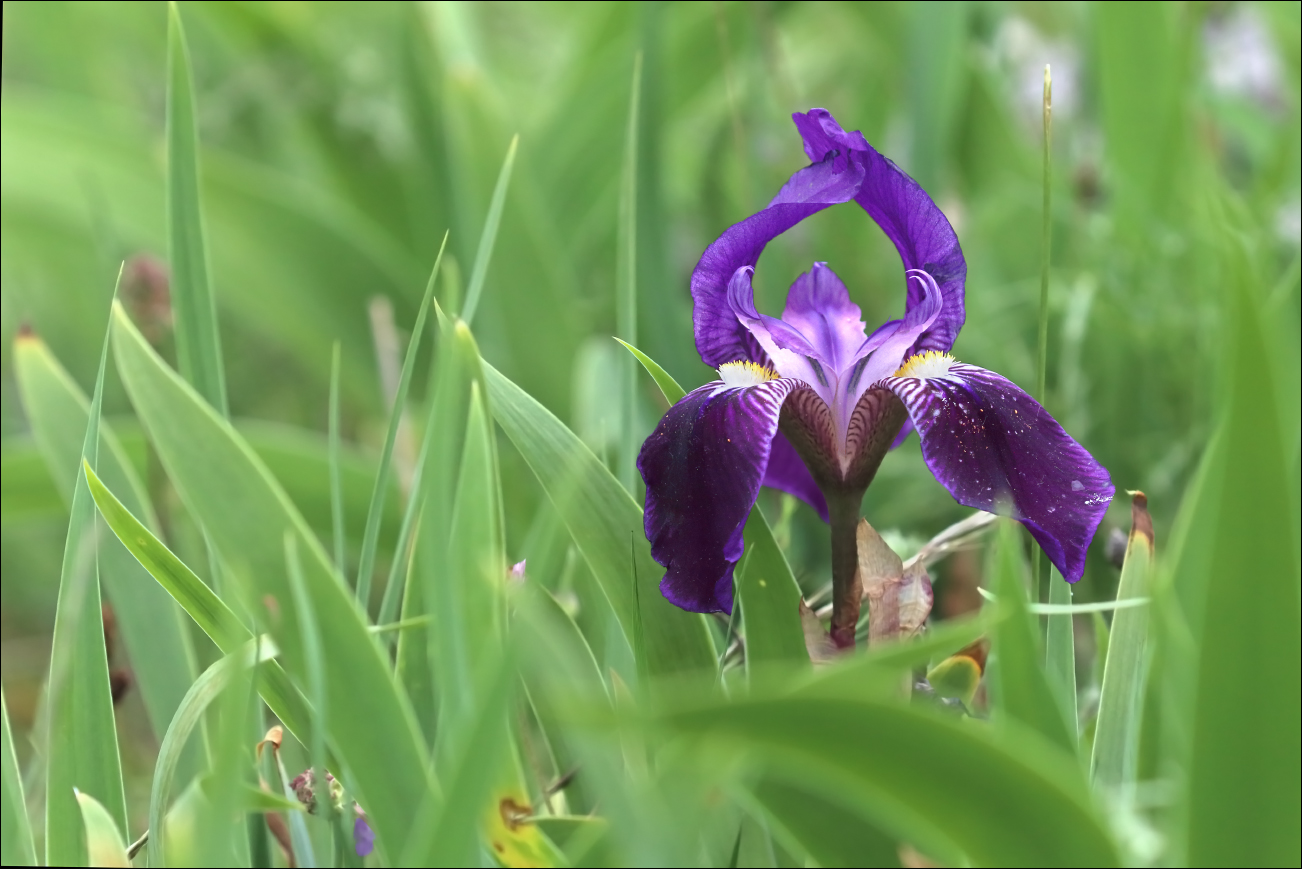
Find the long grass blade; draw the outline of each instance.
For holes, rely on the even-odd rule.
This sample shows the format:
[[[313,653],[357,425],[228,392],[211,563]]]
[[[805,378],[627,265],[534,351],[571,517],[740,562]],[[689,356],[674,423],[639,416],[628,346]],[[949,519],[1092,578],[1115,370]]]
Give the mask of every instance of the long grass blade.
[[[617,220],[616,329],[626,346],[637,343],[637,205],[638,151],[642,66],[642,51],[635,53],[620,182]],[[628,491],[635,493],[637,441],[637,375],[631,360],[623,359],[623,370],[621,427],[622,439],[618,468],[620,481]]]
[[[1078,721],[1073,614],[1069,611],[1055,613],[1048,615],[1045,636],[1046,670],[1050,686],[1061,709],[1064,718],[1073,734],[1078,728]],[[1049,607],[1072,608],[1072,587],[1054,567],[1049,570]],[[1038,607],[1032,606],[1030,611],[1035,612]]]
[[[51,865],[84,865],[86,858],[85,831],[74,787],[97,798],[109,811],[120,828],[125,830],[127,821],[121,769],[102,620],[95,537],[95,509],[85,475],[79,474],[73,496],[60,580],[47,688],[48,733],[47,737],[46,862]],[[93,467],[98,456],[100,414],[110,332],[105,337],[81,450],[87,467]]]
[[[1045,738],[1074,753],[1076,746],[1075,728],[1069,728],[1058,706],[1043,666],[1044,652],[1038,628],[1027,606],[1027,571],[1018,527],[1008,520],[1002,522],[994,556],[995,582],[999,596],[999,606],[1006,609],[1007,614],[994,631],[994,651],[998,654],[997,665],[991,667],[993,699],[999,715],[1042,734]]]
[[[149,808],[149,863],[154,866],[165,866],[167,824],[163,821],[172,802],[172,791],[178,767],[190,737],[198,727],[211,703],[226,689],[235,673],[274,659],[279,653],[273,641],[266,636],[255,639],[251,638],[214,663],[197,678],[179,705],[160,745],[152,779]]]
[[[303,641],[285,574],[283,533],[287,527],[298,535],[304,578],[327,643],[323,645],[332,714],[329,724],[330,744],[353,777],[350,783],[385,848],[401,853],[431,782],[426,750],[417,732],[411,710],[393,682],[389,664],[367,630],[363,614],[334,571],[329,557],[283,490],[242,437],[208,407],[190,387],[166,366],[120,310],[115,314],[116,359],[127,391],[168,475],[192,515],[203,523],[223,560],[247,580],[252,601],[278,601],[274,630],[279,646],[287,651],[287,670],[305,681],[303,661],[295,657]]]
[[[356,586],[357,598],[365,612],[368,608],[370,590],[384,505],[390,483],[391,468],[398,431],[404,411],[421,339],[430,308],[442,258],[448,238],[446,231],[420,306],[404,360],[374,486],[362,543]]]
[[[107,535],[97,540],[100,577],[112,609],[117,631],[131,661],[133,681],[138,686],[156,737],[161,738],[176,708],[197,673],[192,646],[176,605],[114,536]],[[15,371],[27,416],[51,476],[66,501],[70,502],[82,471],[81,433],[85,432],[91,403],[43,341],[34,334],[20,334],[14,344]],[[107,424],[101,422],[97,471],[115,491],[121,492],[132,512],[142,517],[151,528],[158,528],[148,494],[117,437]]]
[[[200,190],[199,147],[191,66],[187,44],[178,6],[174,1],[168,6],[167,185],[169,257],[171,266],[170,295],[174,311],[177,354],[180,371],[212,407],[225,416],[229,414],[215,301],[211,287]]]
[[[93,472],[88,470],[87,477],[91,493],[105,522],[155,580],[164,588],[224,654],[233,655],[254,636],[228,606],[186,565],[133,516]],[[259,692],[271,710],[288,729],[302,740],[306,740],[310,731],[310,716],[308,703],[290,682],[288,676],[276,661],[269,661],[262,668],[258,682]]]
[[[1115,788],[1134,783],[1136,767],[1148,628],[1149,608],[1118,609],[1111,625],[1103,674],[1091,763],[1094,784],[1107,788]],[[1132,525],[1117,595],[1118,601],[1142,597],[1148,593],[1153,560],[1154,544],[1152,522],[1147,510],[1147,498],[1141,493],[1135,493],[1132,505]]]
[[[346,530],[341,466],[340,400],[340,370],[341,362],[340,343],[335,341],[332,348],[328,417],[328,462],[329,466],[332,538],[336,568],[341,576],[346,575]]]
[[[9,717],[3,689],[0,689],[0,758],[0,864],[29,866],[36,865],[35,851],[23,784],[14,749]]]
[[[461,313],[461,318],[467,325],[472,324],[483,289],[496,240],[517,151],[519,140],[518,133],[512,139],[503,162],[490,203],[467,290],[465,306]]]
[[[315,782],[324,783],[326,767],[326,724],[330,719],[322,637],[312,601],[305,584],[296,536],[288,530],[285,535],[285,555],[288,578],[295,607],[302,625],[303,655],[307,672],[308,698],[312,705],[314,716],[308,744],[309,758]]]

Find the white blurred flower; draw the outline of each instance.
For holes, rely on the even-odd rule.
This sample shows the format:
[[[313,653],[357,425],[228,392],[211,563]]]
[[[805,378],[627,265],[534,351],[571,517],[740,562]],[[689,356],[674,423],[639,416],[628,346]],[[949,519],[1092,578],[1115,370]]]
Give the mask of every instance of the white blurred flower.
[[[1247,97],[1270,109],[1281,105],[1282,67],[1276,47],[1267,26],[1255,9],[1247,6],[1238,6],[1226,15],[1209,17],[1203,31],[1203,43],[1207,77],[1212,89],[1220,94]]]
[[[1023,18],[1011,15],[1002,22],[994,42],[996,55],[1012,87],[1012,98],[1018,115],[1034,130],[1041,129],[1044,68],[1046,64],[1051,66],[1053,115],[1058,118],[1066,118],[1074,114],[1079,102],[1080,78],[1080,63],[1078,51],[1071,43],[1049,39]]]
[[[1292,200],[1282,203],[1275,212],[1275,229],[1278,236],[1281,240],[1295,247],[1302,247],[1302,201],[1294,197]]]

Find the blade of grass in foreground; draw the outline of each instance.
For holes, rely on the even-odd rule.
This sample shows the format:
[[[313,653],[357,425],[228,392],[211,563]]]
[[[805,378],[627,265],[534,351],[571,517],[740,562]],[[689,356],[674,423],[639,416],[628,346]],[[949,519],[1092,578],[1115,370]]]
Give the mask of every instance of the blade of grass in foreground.
[[[1302,690],[1296,664],[1302,629],[1299,619],[1299,568],[1295,550],[1296,519],[1287,469],[1293,464],[1285,438],[1275,381],[1277,360],[1260,349],[1271,345],[1245,264],[1239,261],[1230,302],[1234,309],[1230,388],[1217,445],[1223,476],[1211,486],[1197,508],[1214,516],[1206,570],[1204,614],[1201,621],[1191,722],[1192,743],[1188,766],[1187,851],[1183,856],[1189,865],[1296,865],[1302,855],[1302,789],[1299,785],[1302,749],[1298,710],[1302,705]],[[1199,565],[1181,563],[1182,569],[1199,569]]]
[[[1112,788],[1135,783],[1144,671],[1148,663],[1145,652],[1149,615],[1149,607],[1117,609],[1112,621],[1103,672],[1091,762],[1092,778],[1096,785]],[[1118,601],[1148,595],[1154,548],[1152,521],[1146,508],[1147,500],[1143,493],[1135,493],[1132,502],[1132,525],[1117,593]]]
[[[637,196],[639,120],[642,68],[642,54],[639,50],[635,55],[620,181],[617,224],[616,327],[624,342],[637,343]],[[628,491],[635,494],[637,442],[637,375],[631,360],[623,358],[621,367],[624,372],[621,394],[622,400],[621,426],[622,440],[619,459],[619,480]]]
[[[754,758],[765,774],[796,787],[836,796],[842,809],[913,845],[929,857],[947,863],[981,865],[1119,865],[1119,858],[1102,821],[1096,816],[1073,759],[1033,732],[1011,724],[1006,729],[976,728],[899,702],[893,698],[848,700],[833,697],[797,695],[708,702],[659,715],[663,724],[683,734],[714,737]]]
[[[468,325],[472,323],[483,288],[495,244],[519,142],[519,134],[512,137],[492,197],[477,251],[467,291],[465,306],[461,313],[461,319]]]
[[[276,602],[272,627],[289,673],[304,681],[307,676],[302,650],[301,624],[293,607],[284,564],[284,531],[289,528],[298,537],[304,578],[323,635],[331,639],[324,647],[330,709],[329,739],[343,766],[351,772],[354,789],[386,851],[400,854],[417,820],[416,814],[430,785],[428,759],[408,705],[395,686],[388,662],[367,630],[364,615],[335,572],[328,557],[279,484],[240,435],[158,357],[118,307],[114,316],[116,360],[129,396],[185,506],[205,528],[222,560],[234,574],[248,578],[251,600]]]
[[[101,514],[109,527],[156,580],[226,655],[233,654],[253,636],[219,597],[127,510],[93,473],[88,470],[87,477],[91,493]],[[259,690],[267,705],[286,727],[303,741],[308,738],[310,717],[307,703],[291,682],[277,661],[269,661],[263,666],[259,680]]]
[[[368,610],[369,595],[384,504],[390,482],[392,459],[398,431],[404,411],[422,335],[430,309],[437,277],[448,237],[446,232],[429,278],[408,346],[401,372],[375,482],[363,538],[356,584],[357,598],[364,612]],[[394,557],[402,557],[400,552]]]
[[[60,580],[47,688],[48,737],[46,819],[45,823],[46,861],[49,865],[86,865],[85,830],[74,787],[97,798],[105,805],[120,828],[126,829],[127,819],[102,620],[95,537],[95,509],[85,475],[79,473],[73,495]],[[98,453],[101,403],[109,340],[106,332],[82,446],[86,466],[93,467]]]
[[[331,524],[336,569],[341,576],[346,576],[346,535],[341,467],[340,422],[340,343],[335,341],[332,350],[331,372],[328,415],[328,460],[330,480]]]
[[[192,646],[176,605],[114,536],[104,536],[97,540],[100,575],[118,630],[131,662],[133,681],[138,685],[155,734],[160,739],[197,672]],[[82,434],[86,428],[91,403],[42,340],[33,334],[19,334],[14,343],[15,371],[29,422],[53,479],[65,498],[70,501],[81,474]],[[125,498],[129,510],[142,517],[149,526],[157,527],[147,492],[118,441],[108,426],[101,423],[97,473]]]
[[[784,554],[779,547],[766,520],[757,505],[752,508],[743,532],[748,553],[743,574],[737,577],[737,594],[744,628],[747,667],[768,662],[782,662],[806,665],[809,659],[800,619],[801,592]]]
[[[1053,694],[1042,664],[1044,657],[1037,626],[1027,608],[1026,571],[1019,527],[1005,519],[1001,524],[994,559],[1000,608],[1007,608],[1007,616],[1001,620],[992,637],[999,662],[992,669],[995,693],[992,698],[999,713],[1032,729],[1071,752],[1077,747],[1074,728],[1069,730]]]
[[[191,69],[188,49],[177,3],[168,6],[167,177],[170,277],[170,296],[174,310],[177,356],[181,373],[209,403],[224,416],[229,414],[215,302],[211,289],[200,194],[199,150]]]
[[[167,826],[164,819],[171,804],[171,793],[178,765],[186,745],[210,705],[228,686],[234,673],[251,667],[256,663],[271,661],[279,653],[275,645],[267,636],[259,639],[250,639],[213,664],[196,679],[178,707],[160,745],[152,779],[149,809],[149,864],[155,866],[165,866],[165,845]]]
[[[640,619],[645,639],[648,671],[652,676],[685,671],[711,672],[717,665],[716,652],[704,618],[675,609],[659,592],[658,579],[664,572],[652,559],[643,531],[642,510],[588,447],[548,410],[485,362],[484,371],[492,410],[498,422],[534,472],[566,524],[576,544],[602,588],[630,641],[635,635],[635,619]],[[630,539],[636,556],[638,591],[635,599],[628,558]]]
[[[6,700],[0,687],[0,725],[3,729],[0,736],[0,787],[4,791],[0,795],[0,864],[29,866],[36,865],[31,828],[26,805],[24,789],[14,750]]]
[[[101,803],[88,794],[75,789],[75,796],[81,812],[89,859],[87,865],[99,867],[130,867],[126,846],[122,833],[114,819]]]
[[[1046,668],[1050,686],[1059,705],[1070,732],[1074,734],[1078,732],[1078,719],[1073,614],[1069,612],[1058,612],[1048,616],[1045,634]],[[1072,585],[1066,582],[1056,568],[1051,567],[1049,573],[1049,605],[1063,607],[1072,606]]]

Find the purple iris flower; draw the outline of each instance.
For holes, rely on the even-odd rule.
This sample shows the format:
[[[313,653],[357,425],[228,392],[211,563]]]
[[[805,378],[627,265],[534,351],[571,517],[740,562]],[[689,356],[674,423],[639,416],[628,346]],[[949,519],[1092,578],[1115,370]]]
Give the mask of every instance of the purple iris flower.
[[[364,816],[358,816],[355,821],[354,827],[355,853],[360,857],[368,856],[372,852],[374,845],[374,833],[367,820]]]
[[[1031,397],[1001,375],[956,361],[948,354],[963,323],[966,265],[955,231],[935,203],[915,181],[871,147],[859,132],[845,132],[826,109],[792,115],[812,165],[795,172],[765,209],[727,229],[703,254],[691,277],[696,346],[704,362],[718,369],[720,378],[689,393],[668,411],[641,449],[637,465],[647,486],[645,528],[655,560],[667,569],[660,588],[666,599],[689,612],[732,611],[734,567],[743,554],[742,528],[763,484],[809,502],[831,526],[834,602],[831,637],[840,647],[852,646],[861,602],[854,537],[863,494],[887,451],[916,429],[928,468],[961,505],[1009,515],[1025,524],[1066,580],[1076,582],[1083,573],[1086,550],[1114,492],[1108,472]],[[792,284],[781,319],[758,313],[750,280],[766,243],[818,211],[850,200],[862,207],[894,243],[904,263],[906,290],[905,315],[868,332],[843,283],[825,263],[817,263]]]

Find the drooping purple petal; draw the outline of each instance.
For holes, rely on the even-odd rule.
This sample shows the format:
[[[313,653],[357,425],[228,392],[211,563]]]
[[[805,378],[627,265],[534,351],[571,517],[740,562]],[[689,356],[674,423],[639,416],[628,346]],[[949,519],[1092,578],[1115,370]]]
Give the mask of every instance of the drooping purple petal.
[[[768,242],[809,216],[830,206],[850,201],[857,194],[864,179],[863,167],[843,154],[837,155],[826,154],[812,165],[797,171],[765,209],[730,227],[706,249],[692,274],[691,289],[694,305],[693,320],[697,349],[705,363],[714,367],[742,359],[767,364],[768,360],[758,357],[757,348],[747,329],[736,319],[728,300],[728,285],[739,268],[755,265]]]
[[[935,279],[943,300],[942,310],[933,324],[916,342],[914,352],[950,349],[965,319],[964,291],[966,264],[955,232],[945,216],[919,184],[869,145],[859,132],[845,132],[826,109],[813,109],[809,113],[793,115],[809,158],[817,163],[835,151],[839,157],[852,154],[852,161],[863,168],[865,179],[853,198],[873,218],[895,245],[907,270],[918,269],[925,271]],[[924,301],[923,287],[907,279],[906,312]]]
[[[355,819],[354,827],[355,853],[360,857],[366,857],[371,853],[374,847],[374,834],[365,817],[360,816]]]
[[[780,490],[803,501],[815,509],[824,522],[828,522],[828,509],[825,497],[815,482],[809,470],[784,434],[779,431],[774,437],[770,451],[769,462],[762,481],[763,486]]]
[[[1024,523],[1068,582],[1077,582],[1083,572],[1087,548],[1115,492],[1108,472],[1036,402],[1013,383],[995,373],[936,354],[924,360],[912,359],[901,377],[888,377],[876,384],[893,391],[905,405],[920,436],[923,454],[930,470],[960,504],[1010,516]]]
[[[644,526],[654,559],[666,569],[660,590],[671,603],[692,612],[731,612],[733,600],[733,569],[743,553],[742,530],[766,472],[782,405],[796,382],[783,378],[743,387],[728,387],[716,381],[690,392],[667,412],[641,449],[637,465],[647,488]]]

